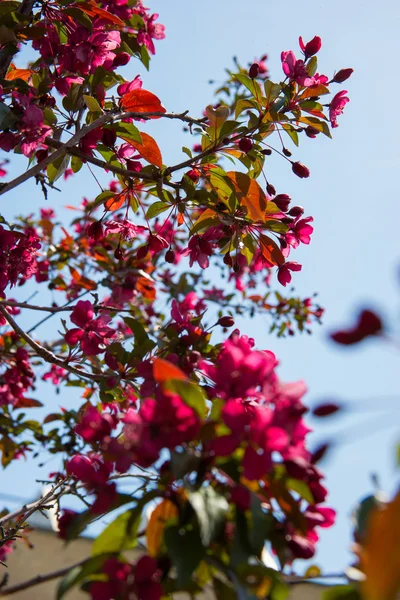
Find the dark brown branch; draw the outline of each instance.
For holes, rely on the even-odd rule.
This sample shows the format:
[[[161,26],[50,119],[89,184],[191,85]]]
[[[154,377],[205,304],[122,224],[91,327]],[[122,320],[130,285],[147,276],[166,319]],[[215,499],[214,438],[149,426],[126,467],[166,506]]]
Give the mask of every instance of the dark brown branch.
[[[0,305],[0,312],[9,324],[20,337],[25,340],[28,345],[35,351],[37,355],[47,362],[54,364],[80,377],[94,381],[100,381],[103,379],[103,375],[90,374],[83,371],[70,365],[64,360],[58,357],[52,352],[37,343],[19,326],[3,305]]]
[[[65,575],[71,570],[81,566],[85,563],[87,559],[84,560],[71,565],[43,575],[38,575],[24,582],[6,588],[0,591],[0,596],[8,596],[27,589],[45,582],[60,578]]]
[[[49,155],[43,160],[26,171],[11,181],[2,186],[0,190],[0,196],[15,188],[31,178],[36,176],[46,167],[75,148],[83,137],[95,129],[109,123],[128,118],[147,119],[156,117],[182,120],[186,122],[201,123],[203,120],[197,120],[187,116],[186,113],[179,114],[154,112],[146,113],[138,113],[130,111],[120,111],[116,112],[110,112],[106,113],[88,125],[82,128],[63,144],[56,151]],[[178,166],[167,169],[168,173],[177,170],[182,167]],[[186,164],[191,164],[197,158],[208,153],[199,155],[192,160],[186,161]],[[103,161],[100,161],[102,169],[104,168]],[[109,168],[108,162],[104,164]],[[138,173],[134,174],[138,179]],[[124,175],[126,171],[122,169]]]

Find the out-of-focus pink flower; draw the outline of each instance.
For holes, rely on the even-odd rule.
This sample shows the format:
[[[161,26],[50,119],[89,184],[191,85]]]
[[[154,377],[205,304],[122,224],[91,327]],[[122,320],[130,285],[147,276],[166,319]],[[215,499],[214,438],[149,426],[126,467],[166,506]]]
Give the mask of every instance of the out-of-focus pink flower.
[[[337,343],[343,345],[352,345],[358,343],[368,337],[380,334],[383,332],[383,324],[381,318],[374,312],[370,310],[363,310],[360,314],[357,322],[353,328],[337,331],[331,335],[331,339]]]
[[[107,326],[111,319],[108,313],[104,314],[93,320],[94,312],[93,307],[90,301],[79,300],[75,306],[70,318],[72,322],[79,327],[66,331],[65,339],[69,346],[74,346],[80,343],[82,352],[88,355],[96,355],[105,351],[108,340],[115,335],[115,331]]]
[[[299,271],[302,269],[302,265],[294,261],[287,261],[283,265],[279,267],[278,272],[278,281],[282,284],[280,285],[286,286],[292,280],[291,271]]]
[[[108,413],[100,413],[96,407],[92,406],[88,406],[86,409],[84,414],[80,421],[74,428],[75,432],[83,438],[86,442],[91,443],[100,441],[105,437],[111,434],[111,432],[118,422],[115,417]]]

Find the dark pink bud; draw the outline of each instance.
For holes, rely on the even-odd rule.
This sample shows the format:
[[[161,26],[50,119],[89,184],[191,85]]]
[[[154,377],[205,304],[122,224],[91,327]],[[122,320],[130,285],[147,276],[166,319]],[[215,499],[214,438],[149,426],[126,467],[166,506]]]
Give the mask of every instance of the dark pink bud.
[[[357,324],[352,328],[345,330],[341,330],[336,332],[331,335],[331,339],[337,343],[343,345],[351,345],[357,343],[370,336],[376,335],[382,332],[383,328],[383,325],[380,317],[370,310],[363,310],[359,316]]]
[[[308,137],[313,139],[314,138],[319,134],[319,131],[312,127],[313,126],[309,126],[304,130],[307,136]]]
[[[345,69],[341,69],[338,73],[337,72],[331,81],[331,82],[338,83],[342,83],[348,79],[352,74],[354,70],[350,68],[346,68]]]
[[[199,180],[200,176],[201,175],[199,170],[196,168],[194,168],[185,173],[187,177],[189,177],[195,184]]]
[[[293,207],[292,207],[288,214],[293,217],[297,217],[303,215],[304,213],[304,208],[300,206],[295,206]]]
[[[267,186],[267,193],[272,196],[274,196],[276,195],[276,191],[275,187],[272,184],[268,183]]]
[[[165,257],[166,262],[171,263],[169,264],[174,264],[176,259],[176,252],[171,249],[170,249],[166,252]]]
[[[140,260],[144,259],[147,255],[149,250],[148,244],[145,244],[138,249],[137,254],[137,258]]]
[[[292,170],[294,174],[301,178],[307,178],[311,175],[309,170],[303,163],[299,162],[292,162]]]
[[[272,150],[268,148],[263,150],[260,152],[264,155],[269,156],[272,154]]]
[[[123,66],[124,66],[129,63],[130,59],[131,58],[129,54],[125,52],[120,52],[122,53],[117,54],[114,59],[113,62],[113,67],[118,68],[116,67]]]
[[[256,78],[259,74],[260,70],[259,64],[255,63],[253,64],[252,64],[249,70],[249,75],[252,79]]]
[[[247,153],[251,151],[254,145],[252,140],[248,138],[242,138],[239,142],[238,147],[239,145],[239,148],[242,152]]]
[[[288,544],[289,547],[293,554],[296,558],[307,559],[311,559],[315,552],[315,546],[311,541],[306,538],[302,537],[298,535],[293,535]]]
[[[326,403],[318,406],[313,409],[312,414],[317,417],[324,417],[329,416],[339,411],[341,408],[338,404],[332,403]]]
[[[322,460],[328,451],[330,447],[331,446],[327,443],[323,443],[325,444],[320,445],[313,453],[311,457],[311,464],[315,464]]]
[[[102,238],[103,236],[103,226],[101,222],[99,221],[95,221],[88,226],[86,231],[88,236],[92,239],[96,240],[96,241]]]
[[[286,194],[278,194],[278,195],[274,197],[273,201],[278,207],[280,211],[285,212],[288,210],[291,200],[290,196]]]
[[[119,247],[115,250],[114,255],[114,257],[118,260],[123,260],[124,258],[124,254],[123,250]]]
[[[301,36],[299,40],[300,47],[304,54],[306,59],[318,53],[321,48],[322,44],[321,38],[319,36],[315,36],[314,38],[305,44],[304,43]]]
[[[105,145],[111,148],[114,147],[114,146],[116,142],[117,136],[115,131],[111,129],[105,128],[102,133],[102,140]]]
[[[232,316],[224,316],[219,319],[217,324],[223,327],[229,328],[230,327],[234,326],[235,322]]]

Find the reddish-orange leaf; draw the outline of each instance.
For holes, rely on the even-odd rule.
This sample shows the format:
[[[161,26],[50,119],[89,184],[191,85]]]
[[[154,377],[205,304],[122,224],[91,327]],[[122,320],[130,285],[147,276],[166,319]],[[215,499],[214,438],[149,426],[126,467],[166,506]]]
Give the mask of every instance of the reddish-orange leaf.
[[[265,220],[265,214],[267,203],[267,199],[265,193],[255,179],[253,179],[244,173],[238,172],[227,172],[227,176],[233,183],[235,187],[237,197],[241,205],[246,207],[251,220],[255,222]]]
[[[285,263],[285,259],[279,247],[274,240],[263,234],[260,234],[260,249],[264,258],[275,266],[279,266]]]
[[[104,206],[106,210],[113,211],[117,210],[123,206],[127,199],[129,195],[129,191],[128,189],[124,189],[118,194],[110,198],[105,202]]]
[[[174,518],[178,517],[178,508],[170,499],[165,499],[152,511],[146,530],[146,535],[147,549],[150,556],[155,557],[159,554],[161,548],[165,526],[167,522]]]
[[[160,168],[162,167],[162,157],[161,152],[157,143],[153,137],[144,132],[140,132],[142,143],[133,140],[123,136],[124,135],[119,134],[119,137],[128,143],[136,149],[145,160],[154,165]]]
[[[94,2],[85,2],[80,4],[76,7],[78,8],[88,15],[94,17],[96,16],[106,20],[111,23],[112,23],[121,27],[125,27],[125,23],[118,17],[97,6]]]
[[[156,296],[156,291],[153,282],[148,280],[146,277],[139,277],[137,281],[136,286],[137,291],[143,295],[147,299],[151,300],[155,300]]]
[[[141,113],[155,113],[153,112],[165,113],[166,111],[159,98],[153,93],[143,89],[136,89],[122,96],[121,101],[121,106],[123,110]],[[160,116],[154,116],[148,118],[156,119],[161,118]]]
[[[300,98],[302,100],[309,98],[323,95],[329,93],[329,88],[323,85],[317,85],[315,86],[309,87],[307,88],[301,93]]]
[[[165,383],[169,381],[174,379],[183,380],[187,380],[188,378],[180,368],[169,362],[160,358],[156,358],[153,363],[153,375],[157,383]]]
[[[14,408],[31,408],[42,407],[43,405],[41,402],[35,399],[21,397],[21,399],[20,397],[15,405],[14,403]]]
[[[12,63],[5,77],[6,80],[11,81],[18,79],[20,79],[27,82],[35,71],[28,69],[20,69],[16,68],[14,64]]]

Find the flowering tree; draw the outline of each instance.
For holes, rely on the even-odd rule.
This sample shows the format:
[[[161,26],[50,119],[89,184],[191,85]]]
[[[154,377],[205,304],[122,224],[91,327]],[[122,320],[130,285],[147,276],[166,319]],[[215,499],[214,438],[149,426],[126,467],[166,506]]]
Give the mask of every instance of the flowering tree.
[[[298,51],[282,51],[282,82],[270,81],[265,56],[246,69],[237,64],[201,116],[168,111],[138,76],[127,82],[119,71],[127,64],[139,59],[147,68],[157,40],[164,38],[164,28],[139,0],[4,0],[0,5],[0,148],[6,153],[22,154],[28,161],[16,178],[1,183],[0,196],[34,178],[39,186],[34,213],[0,224],[0,311],[1,339],[0,419],[2,467],[40,448],[63,458],[63,471],[49,474],[50,491],[37,502],[1,517],[0,559],[5,561],[33,512],[57,506],[59,537],[72,541],[93,521],[116,510],[109,526],[95,540],[90,558],[65,572],[57,597],[80,585],[94,600],[139,598],[155,600],[181,590],[194,594],[210,586],[219,598],[285,597],[285,577],[264,565],[260,556],[267,543],[282,568],[313,556],[319,528],[332,526],[335,512],[324,504],[327,494],[315,455],[308,450],[303,383],[282,383],[276,374],[277,359],[270,351],[254,349],[254,341],[234,328],[234,315],[267,313],[278,336],[309,330],[324,312],[312,299],[285,295],[282,289],[302,267],[291,255],[301,243],[309,245],[313,219],[273,182],[267,158],[276,152],[296,177],[307,178],[310,170],[291,154],[301,141],[330,134],[349,99],[346,92],[333,87],[349,78],[353,70],[347,68],[329,76],[318,73],[319,36],[301,45]],[[71,225],[58,223],[54,211],[39,205],[65,178],[88,172],[108,172],[112,181],[96,196],[72,204],[74,219]],[[146,132],[147,121],[164,119],[182,122],[194,137],[178,165],[165,165],[157,141]],[[44,404],[30,397],[39,377],[58,390],[73,386],[82,406],[56,413],[50,402],[42,423],[28,418],[29,409]],[[13,299],[13,289],[34,280],[50,301],[39,305]],[[50,318],[58,321],[53,339],[39,339],[37,325]],[[21,311],[45,317],[25,330],[17,318]],[[68,494],[83,500],[81,512],[65,509],[62,497]],[[125,553],[142,541],[143,555],[132,565]],[[131,482],[130,493],[120,491],[120,480]],[[7,158],[2,163],[1,177],[7,178]],[[22,64],[29,45],[29,64]]]

